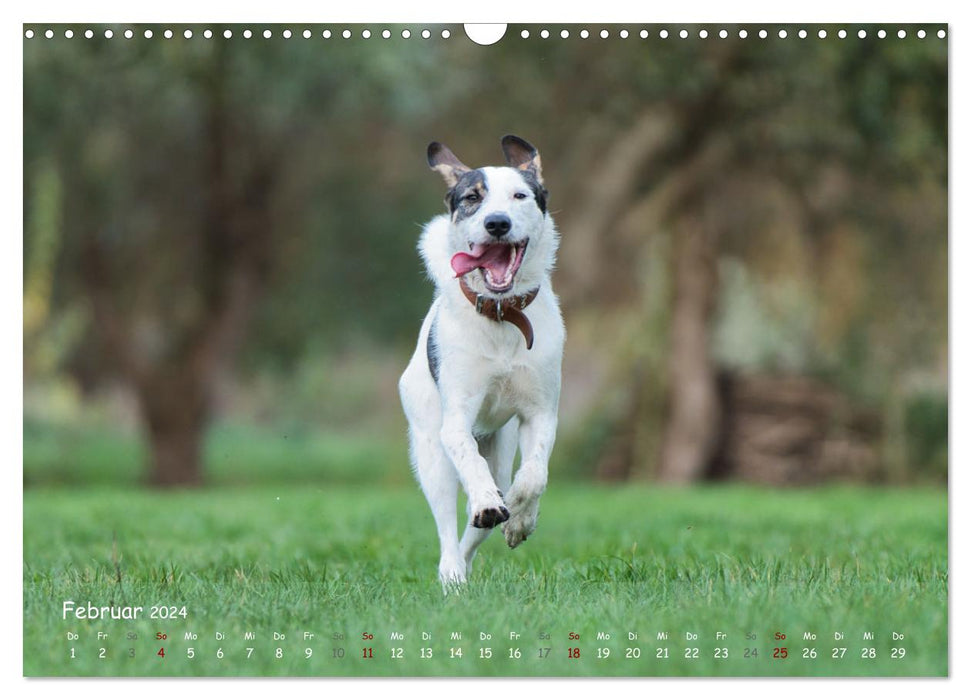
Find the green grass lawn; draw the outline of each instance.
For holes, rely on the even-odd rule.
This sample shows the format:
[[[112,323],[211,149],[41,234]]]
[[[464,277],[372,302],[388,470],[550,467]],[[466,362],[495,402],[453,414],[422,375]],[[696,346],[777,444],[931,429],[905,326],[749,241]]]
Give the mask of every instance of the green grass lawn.
[[[24,496],[24,671],[26,675],[450,675],[745,675],[947,675],[947,504],[945,491],[847,488],[779,491],[742,487],[709,487],[684,490],[567,485],[554,481],[543,502],[539,530],[514,552],[495,534],[481,549],[469,584],[460,594],[444,597],[436,579],[438,548],[431,516],[417,487],[224,487],[188,492],[155,493],[133,489],[84,488],[26,489]],[[185,607],[186,618],[95,621],[61,618],[64,600],[100,605],[156,605]]]

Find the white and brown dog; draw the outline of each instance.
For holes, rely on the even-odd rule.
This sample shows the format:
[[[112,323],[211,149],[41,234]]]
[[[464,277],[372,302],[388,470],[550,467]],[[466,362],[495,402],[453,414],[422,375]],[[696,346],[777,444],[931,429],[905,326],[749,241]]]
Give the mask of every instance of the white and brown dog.
[[[549,213],[538,151],[523,139],[509,135],[500,142],[509,167],[468,168],[444,145],[432,142],[428,149],[428,164],[445,178],[447,213],[432,219],[425,227],[418,247],[437,294],[421,327],[416,350],[398,385],[408,421],[412,463],[435,518],[441,547],[439,575],[443,585],[465,582],[476,550],[495,526],[501,524],[508,546],[515,548],[536,529],[540,498],[547,484],[548,463],[555,438],[565,329],[550,280],[559,238]],[[457,495],[460,482],[468,497],[468,523],[460,542],[457,531]],[[513,464],[518,446],[522,462],[513,479]]]

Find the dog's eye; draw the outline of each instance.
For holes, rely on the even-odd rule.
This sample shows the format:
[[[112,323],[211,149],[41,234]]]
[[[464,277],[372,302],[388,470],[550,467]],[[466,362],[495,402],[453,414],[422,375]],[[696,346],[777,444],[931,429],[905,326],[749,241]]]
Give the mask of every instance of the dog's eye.
[[[472,192],[473,193],[466,194],[463,198],[464,201],[472,203],[480,201],[481,197],[478,193]]]
[[[513,195],[515,199],[522,200],[527,198],[528,196],[526,193],[522,192],[517,192]]]

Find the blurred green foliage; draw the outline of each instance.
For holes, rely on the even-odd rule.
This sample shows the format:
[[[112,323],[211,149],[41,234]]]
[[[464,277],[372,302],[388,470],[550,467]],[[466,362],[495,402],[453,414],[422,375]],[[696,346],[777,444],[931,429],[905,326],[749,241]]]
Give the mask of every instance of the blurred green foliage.
[[[129,482],[141,453],[133,436],[112,447],[110,435],[83,418],[121,377],[94,322],[83,280],[83,241],[91,235],[109,251],[123,318],[148,356],[162,351],[168,328],[197,313],[200,231],[206,226],[207,151],[211,114],[223,108],[231,185],[242,187],[247,173],[270,175],[265,207],[273,226],[265,285],[238,353],[223,370],[222,425],[249,426],[300,445],[224,453],[222,445],[245,444],[250,428],[216,428],[206,449],[216,481],[321,471],[354,479],[355,460],[385,475],[393,450],[403,450],[403,424],[393,387],[431,297],[415,249],[421,223],[443,210],[441,183],[424,161],[431,140],[447,142],[470,165],[500,161],[498,141],[508,131],[539,145],[551,194],[551,208],[564,234],[557,289],[562,294],[570,333],[561,452],[571,471],[587,476],[630,413],[642,425],[634,458],[649,461],[663,427],[673,217],[650,219],[636,207],[668,185],[707,142],[729,143],[727,160],[704,180],[697,211],[713,211],[722,226],[718,268],[722,273],[711,352],[722,365],[742,371],[786,371],[822,376],[877,410],[896,401],[905,406],[906,459],[918,474],[946,471],[947,352],[947,41],[875,39],[875,26],[867,40],[526,40],[511,25],[506,39],[491,48],[472,45],[457,26],[450,40],[213,38],[24,41],[25,481],[73,481],[72,475]],[[590,186],[611,150],[645,114],[667,109],[677,119],[668,140],[647,166],[630,173],[629,190],[595,248],[603,284],[571,295],[587,259],[579,245],[590,232],[574,227],[597,203]],[[74,395],[73,419],[81,431],[65,444],[53,396]],[[639,376],[652,388],[650,396],[630,397]]]

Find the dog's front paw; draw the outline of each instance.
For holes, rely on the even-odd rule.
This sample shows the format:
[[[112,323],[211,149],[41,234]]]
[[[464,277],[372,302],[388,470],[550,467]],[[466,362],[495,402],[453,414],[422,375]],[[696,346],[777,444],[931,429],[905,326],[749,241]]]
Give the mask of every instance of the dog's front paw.
[[[524,514],[514,515],[502,525],[503,533],[507,543],[510,548],[515,548],[521,543],[526,541],[529,535],[535,531],[537,521],[535,517],[524,517]]]
[[[514,548],[523,542],[535,531],[538,518],[538,499],[524,499],[516,498],[515,494],[511,494],[510,505],[512,512],[510,517],[502,526],[504,536],[510,548]]]
[[[485,508],[474,513],[473,526],[477,528],[486,529],[494,528],[495,526],[508,520],[510,516],[509,510],[504,506]]]
[[[510,513],[503,500],[501,492],[496,491],[488,493],[486,497],[477,499],[472,501],[472,524],[475,528],[490,529],[509,519]]]

